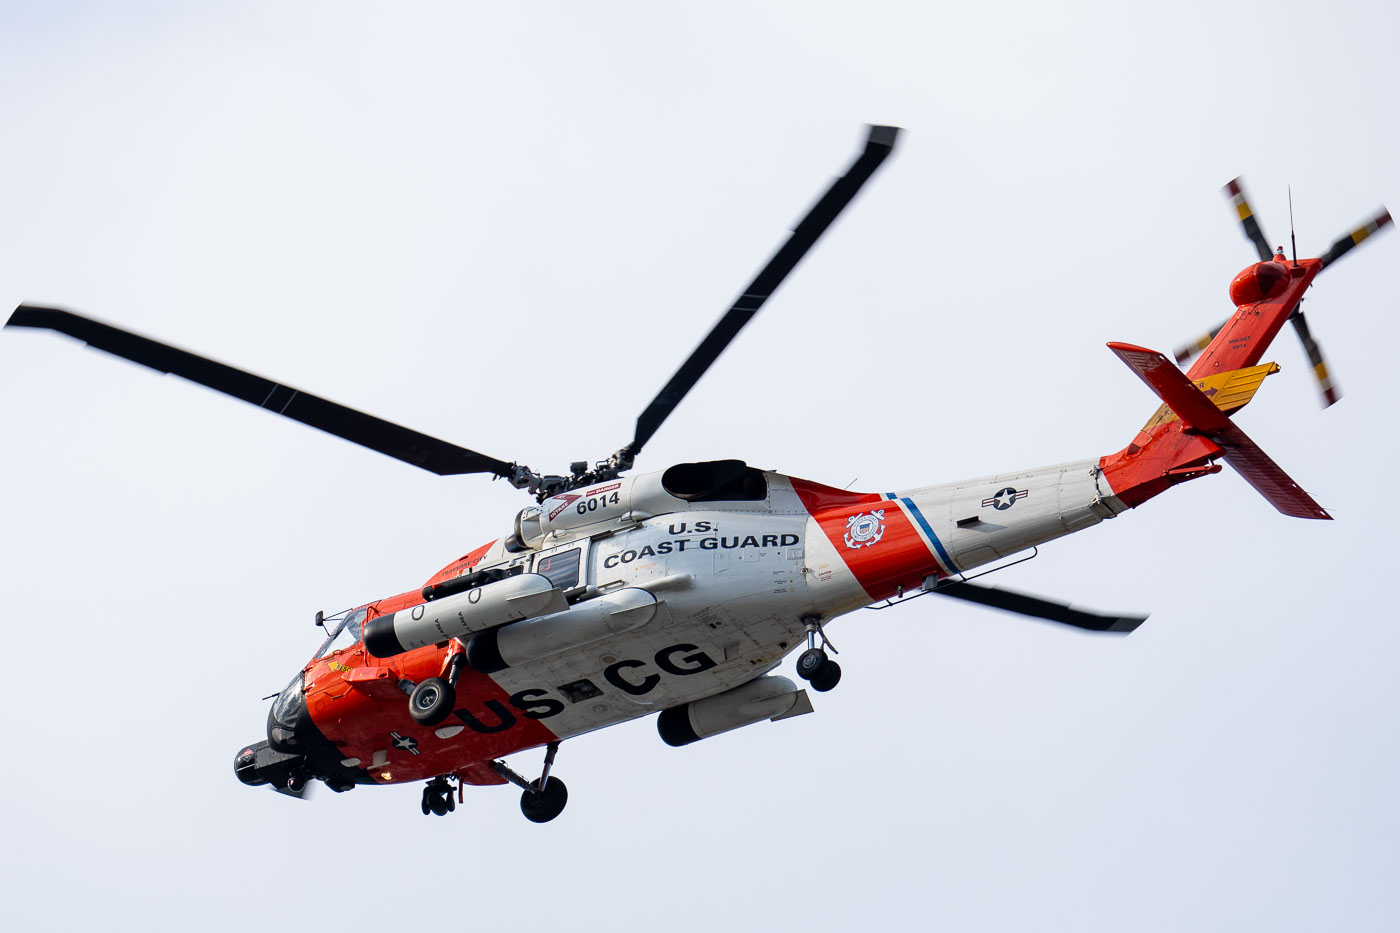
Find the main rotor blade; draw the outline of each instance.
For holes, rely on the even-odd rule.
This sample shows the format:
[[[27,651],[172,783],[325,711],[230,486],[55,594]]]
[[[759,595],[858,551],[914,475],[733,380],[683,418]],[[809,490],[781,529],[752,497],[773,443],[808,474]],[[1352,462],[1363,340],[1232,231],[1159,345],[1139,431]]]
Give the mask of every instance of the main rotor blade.
[[[1331,378],[1324,358],[1319,346],[1311,334],[1300,306],[1289,317],[1302,343],[1322,393],[1324,409],[1338,401],[1341,396],[1340,391]]]
[[[633,439],[624,451],[628,457],[635,456],[684,397],[816,242],[890,153],[894,147],[899,129],[891,126],[871,126],[863,153],[852,164],[845,175],[837,178],[749,285],[638,418]]]
[[[1338,239],[1320,259],[1324,268],[1332,264],[1378,230],[1392,223],[1391,215],[1387,209],[1383,208],[1376,216],[1352,232]]]
[[[1133,631],[1148,617],[1135,615],[1118,616],[1093,613],[1018,592],[964,581],[940,583],[932,592],[1003,610],[1096,632],[1128,633]]]
[[[1274,252],[1267,241],[1247,199],[1241,181],[1238,176],[1221,189],[1231,198],[1246,237],[1252,241],[1256,247],[1260,261],[1266,262],[1273,258]]]
[[[78,339],[88,345],[166,374],[173,374],[440,475],[486,472],[507,478],[515,471],[511,464],[401,426],[256,375],[65,310],[22,305],[11,316],[6,326],[50,329]]]

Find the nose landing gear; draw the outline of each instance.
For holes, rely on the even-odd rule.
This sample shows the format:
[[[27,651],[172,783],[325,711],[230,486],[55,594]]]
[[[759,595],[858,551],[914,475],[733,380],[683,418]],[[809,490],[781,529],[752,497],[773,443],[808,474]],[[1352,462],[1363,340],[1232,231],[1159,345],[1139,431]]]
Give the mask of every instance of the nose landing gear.
[[[808,648],[798,658],[796,664],[796,673],[820,693],[832,690],[839,682],[841,677],[841,668],[835,661],[830,659],[824,649],[829,647],[833,653],[839,653],[833,644],[826,637],[819,618],[814,616],[806,616],[801,620],[805,623]],[[821,640],[821,647],[816,646],[818,635]]]

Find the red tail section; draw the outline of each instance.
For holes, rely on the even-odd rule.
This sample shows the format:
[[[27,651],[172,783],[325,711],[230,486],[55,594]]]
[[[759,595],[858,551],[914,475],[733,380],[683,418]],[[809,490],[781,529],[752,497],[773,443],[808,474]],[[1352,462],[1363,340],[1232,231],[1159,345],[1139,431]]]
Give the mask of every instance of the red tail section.
[[[1199,388],[1161,353],[1127,344],[1109,343],[1109,348],[1135,372],[1176,414],[1181,421],[1205,436],[1222,451],[1223,457],[1252,486],[1282,513],[1295,517],[1330,520],[1330,515],[1299,486],[1266,454]]]
[[[1100,459],[1102,474],[1118,498],[1133,508],[1180,482],[1220,471],[1213,461],[1221,456],[1282,513],[1300,517],[1330,520],[1330,516],[1295,483],[1198,387],[1217,377],[1255,366],[1299,303],[1312,280],[1324,265],[1318,258],[1290,263],[1280,254],[1271,261],[1255,264],[1237,276],[1230,289],[1237,310],[1186,374],[1160,353],[1127,344],[1109,343],[1110,347],[1166,404],[1176,417],[1155,416],[1124,450]]]

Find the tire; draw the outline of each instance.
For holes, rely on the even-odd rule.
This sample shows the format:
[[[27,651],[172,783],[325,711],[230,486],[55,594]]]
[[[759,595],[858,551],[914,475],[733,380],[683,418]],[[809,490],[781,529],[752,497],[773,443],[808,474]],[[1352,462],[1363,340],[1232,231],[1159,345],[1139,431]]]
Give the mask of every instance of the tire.
[[[822,667],[830,662],[825,652],[819,648],[814,648],[804,651],[798,658],[796,664],[796,674],[804,680],[812,680],[820,671]]]
[[[529,820],[536,823],[544,823],[556,818],[562,811],[567,803],[568,793],[565,784],[557,778],[551,777],[542,791],[532,790],[523,792],[520,805],[523,815]],[[532,788],[539,782],[532,782]]]
[[[839,683],[842,673],[840,666],[836,662],[828,660],[809,680],[811,687],[819,692],[827,692],[831,690]]]
[[[445,815],[448,811],[448,805],[444,795],[440,794],[434,794],[429,803],[429,807],[432,813],[439,816]]]
[[[421,809],[424,816],[429,815],[431,812],[428,793],[425,791],[422,796],[421,805]]]
[[[456,795],[450,787],[444,794],[444,799],[446,806],[447,812],[455,812],[456,806],[457,806]]]
[[[409,712],[414,721],[423,726],[434,726],[445,720],[451,712],[455,704],[455,690],[445,679],[433,677],[420,682],[414,689],[409,699]]]

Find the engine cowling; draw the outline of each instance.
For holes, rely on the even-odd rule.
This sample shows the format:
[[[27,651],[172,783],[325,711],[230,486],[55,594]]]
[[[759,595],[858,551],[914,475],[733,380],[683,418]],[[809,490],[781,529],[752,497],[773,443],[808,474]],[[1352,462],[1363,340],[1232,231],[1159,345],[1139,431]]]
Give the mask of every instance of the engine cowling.
[[[765,675],[722,693],[663,711],[658,715],[657,726],[662,740],[675,748],[767,719],[775,721],[811,712],[813,708],[805,691],[799,688],[788,678],[776,675]]]

